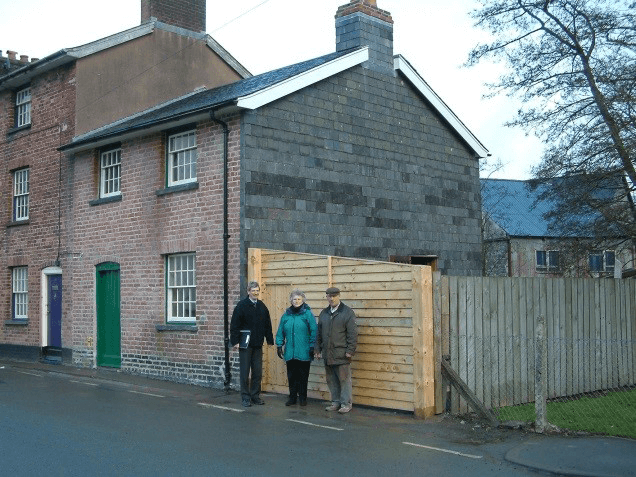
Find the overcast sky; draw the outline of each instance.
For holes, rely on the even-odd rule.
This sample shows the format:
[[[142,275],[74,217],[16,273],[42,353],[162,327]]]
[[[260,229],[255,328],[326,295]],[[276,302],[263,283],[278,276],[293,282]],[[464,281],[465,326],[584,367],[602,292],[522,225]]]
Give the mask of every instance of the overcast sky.
[[[520,105],[505,97],[486,100],[481,97],[487,91],[483,83],[495,80],[502,67],[486,64],[471,68],[462,67],[470,50],[476,43],[487,39],[484,32],[475,29],[468,13],[477,6],[476,0],[377,0],[378,7],[390,12],[394,22],[394,53],[403,55],[436,92],[487,148],[495,159],[500,159],[506,166],[491,176],[500,178],[525,179],[530,178],[530,166],[536,164],[542,151],[542,144],[532,136],[528,137],[523,131],[504,127],[503,123],[513,115]],[[335,51],[335,11],[349,0],[235,0],[231,1],[207,0],[207,32],[254,75]],[[140,0],[110,0],[103,2],[84,0],[0,0],[0,48],[4,57],[8,49],[30,57],[42,58],[64,48],[78,46],[138,25],[140,21]]]

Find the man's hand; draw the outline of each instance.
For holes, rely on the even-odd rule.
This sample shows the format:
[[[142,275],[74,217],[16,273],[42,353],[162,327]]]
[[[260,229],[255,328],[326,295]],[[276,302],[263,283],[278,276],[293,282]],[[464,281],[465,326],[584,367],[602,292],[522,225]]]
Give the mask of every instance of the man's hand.
[[[314,352],[314,358],[317,359],[321,359],[321,352]]]
[[[238,343],[233,346],[233,350],[237,350],[239,349],[239,345]]]
[[[351,354],[347,352],[346,351],[345,356],[348,358],[352,358],[352,354]]]

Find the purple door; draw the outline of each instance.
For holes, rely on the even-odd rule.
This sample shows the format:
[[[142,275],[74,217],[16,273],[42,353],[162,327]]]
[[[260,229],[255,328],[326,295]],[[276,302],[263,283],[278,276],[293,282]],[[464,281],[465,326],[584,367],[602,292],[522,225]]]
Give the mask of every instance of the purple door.
[[[61,348],[62,346],[61,334],[62,316],[62,275],[49,275],[48,278],[48,315],[49,331],[48,342],[49,346]]]

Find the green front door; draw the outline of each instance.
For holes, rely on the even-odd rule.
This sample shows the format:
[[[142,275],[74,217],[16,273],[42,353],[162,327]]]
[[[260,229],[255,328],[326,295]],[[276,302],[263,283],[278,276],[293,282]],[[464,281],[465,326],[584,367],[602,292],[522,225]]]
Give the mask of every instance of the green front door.
[[[96,265],[96,300],[97,322],[97,366],[120,368],[121,364],[121,346],[120,341],[121,337],[120,318],[120,275],[119,264],[110,262]]]

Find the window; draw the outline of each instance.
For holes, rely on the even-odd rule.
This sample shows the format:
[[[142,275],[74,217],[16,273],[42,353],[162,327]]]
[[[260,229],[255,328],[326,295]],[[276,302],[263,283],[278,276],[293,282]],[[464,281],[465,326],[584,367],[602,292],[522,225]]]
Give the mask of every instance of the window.
[[[121,149],[116,149],[101,153],[100,166],[100,198],[115,196],[121,194],[120,188],[121,168]]]
[[[13,220],[16,221],[29,220],[29,168],[14,171],[14,183],[13,206]]]
[[[27,267],[17,267],[12,270],[12,318],[16,320],[26,320],[28,317],[27,313],[28,311],[28,280]]]
[[[589,254],[589,263],[591,272],[604,272],[613,274],[615,265],[615,251],[605,250],[607,251],[594,251]]]
[[[536,269],[539,271],[558,271],[560,266],[559,263],[560,255],[558,250],[550,250],[546,251],[542,250],[536,250]]]
[[[169,136],[168,143],[168,186],[172,186],[196,181],[197,158],[196,131],[190,131]]]
[[[30,88],[25,88],[25,89],[18,91],[16,95],[16,127],[20,127],[25,126],[31,124],[31,93]]]
[[[168,322],[194,322],[196,319],[196,284],[195,253],[181,254],[167,256],[167,316]]]

